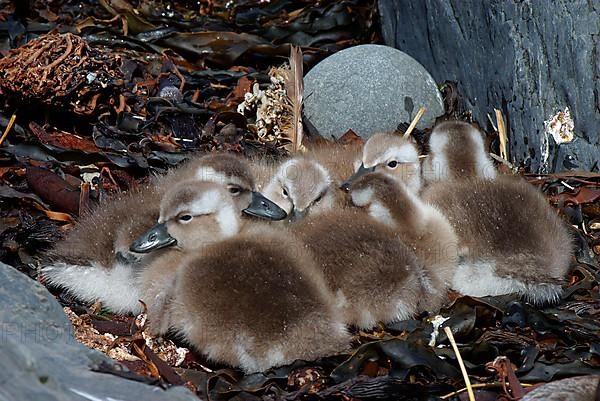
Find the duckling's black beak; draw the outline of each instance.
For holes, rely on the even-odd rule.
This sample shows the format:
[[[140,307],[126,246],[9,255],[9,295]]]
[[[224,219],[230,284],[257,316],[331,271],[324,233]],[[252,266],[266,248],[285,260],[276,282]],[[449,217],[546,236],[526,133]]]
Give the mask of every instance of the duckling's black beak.
[[[130,251],[138,253],[149,253],[150,251],[159,249],[174,245],[178,242],[169,234],[165,223],[158,223],[147,231],[131,244]]]
[[[349,191],[351,185],[355,180],[364,175],[375,171],[375,166],[368,168],[364,167],[363,163],[362,162],[359,168],[354,174],[341,184],[340,188],[345,191]]]
[[[299,210],[295,208],[293,208],[291,213],[290,216],[290,222],[295,222],[301,220],[306,216],[308,212],[308,208],[304,210]]]
[[[242,212],[248,215],[252,216],[276,221],[285,219],[287,217],[287,213],[283,209],[260,193],[253,191],[250,205],[245,209]]]

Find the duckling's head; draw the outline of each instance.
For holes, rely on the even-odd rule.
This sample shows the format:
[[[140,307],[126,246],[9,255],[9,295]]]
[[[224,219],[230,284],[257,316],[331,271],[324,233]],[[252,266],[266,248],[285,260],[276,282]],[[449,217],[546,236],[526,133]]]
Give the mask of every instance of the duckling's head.
[[[237,210],[245,212],[244,214],[271,220],[281,220],[288,216],[284,211],[275,204],[267,199],[260,193],[255,190],[255,181],[247,160],[240,156],[230,153],[214,153],[200,158],[190,163],[188,169],[193,175],[188,178],[204,182],[211,182],[222,185],[226,188],[233,200]]]
[[[382,224],[394,227],[400,227],[403,229],[410,229],[418,226],[425,215],[423,204],[418,197],[418,195],[409,190],[407,186],[386,174],[378,172],[364,174],[347,183],[347,190],[350,196],[352,204],[368,211],[369,215]]]
[[[396,196],[396,189],[400,185],[406,187],[402,184],[398,184],[395,180],[384,174],[372,172],[374,173],[366,173],[357,177],[348,183],[347,190],[354,205],[359,207],[363,207],[368,209],[372,208],[381,210],[385,209],[388,214],[389,206],[384,206]],[[389,218],[382,220],[390,220]]]
[[[418,193],[421,188],[421,184],[419,154],[416,145],[412,142],[398,135],[389,133],[380,133],[374,135],[368,139],[364,146],[361,159],[356,161],[354,175],[342,185],[343,189],[348,190],[350,185],[349,182],[364,174],[372,172],[377,172],[389,177],[399,183],[405,184],[407,188],[414,193]]]
[[[218,183],[189,180],[180,182],[162,198],[158,223],[135,241],[131,248],[132,251],[142,253],[174,245],[183,250],[194,249],[229,238],[238,233],[241,225],[239,208],[226,187]]]
[[[304,157],[294,157],[282,163],[271,180],[266,186],[264,192],[265,196],[272,200],[288,213],[291,221],[297,220],[308,214],[314,215],[332,208],[336,199],[335,189],[330,173],[323,165],[312,159]]]
[[[422,175],[425,182],[430,183],[474,177],[489,179],[494,179],[497,175],[495,166],[484,145],[484,134],[478,127],[464,121],[448,120],[437,124],[433,129],[429,138],[429,154],[422,167]]]

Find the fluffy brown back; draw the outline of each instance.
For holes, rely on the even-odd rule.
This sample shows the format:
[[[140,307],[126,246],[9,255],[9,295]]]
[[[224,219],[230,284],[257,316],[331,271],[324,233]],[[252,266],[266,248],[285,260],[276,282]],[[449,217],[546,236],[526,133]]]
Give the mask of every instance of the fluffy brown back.
[[[370,324],[382,321],[386,322],[408,317],[417,312],[417,305],[422,294],[419,277],[422,266],[413,251],[401,241],[395,233],[384,226],[376,222],[363,212],[356,209],[347,209],[334,211],[298,222],[293,229],[306,245],[308,252],[307,257],[314,257],[318,267],[322,270],[330,287],[338,297],[338,302],[345,303],[348,322],[363,327],[368,326],[366,317],[370,314]],[[402,303],[401,310],[397,308]]]
[[[128,248],[131,242],[154,224],[158,218],[160,202],[162,191],[153,185],[145,185],[115,197],[85,213],[76,223],[63,240],[57,243],[55,247],[48,251],[44,258],[53,261],[57,260],[76,265],[88,265],[92,260],[108,268],[113,262],[117,251]]]
[[[497,266],[498,275],[512,276],[516,272],[526,282],[537,282],[544,278],[553,282],[563,282],[568,270],[572,253],[572,241],[565,225],[540,192],[520,179],[501,175],[494,181],[478,179],[461,182],[436,184],[425,190],[423,197],[441,209],[455,229],[462,247],[469,250],[468,257],[475,259],[492,257],[506,262]]]
[[[336,321],[333,297],[324,284],[322,276],[310,261],[295,256],[296,249],[299,245],[293,237],[285,239],[283,230],[270,234],[265,226],[261,233],[251,230],[237,237],[207,247],[199,254],[189,256],[183,263],[178,275],[176,304],[185,310],[186,322],[179,324],[187,339],[211,357],[241,367],[246,371],[261,370],[298,359],[312,359],[337,352],[347,347],[349,338],[340,323]]]

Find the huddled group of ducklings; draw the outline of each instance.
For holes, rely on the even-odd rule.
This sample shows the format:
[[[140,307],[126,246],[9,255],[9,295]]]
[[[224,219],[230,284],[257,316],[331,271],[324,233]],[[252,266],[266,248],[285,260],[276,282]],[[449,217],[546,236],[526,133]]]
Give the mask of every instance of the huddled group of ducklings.
[[[222,153],[197,158],[142,187],[90,212],[46,257],[41,273],[47,283],[64,287],[83,301],[99,301],[114,312],[139,312],[144,301],[152,330],[157,334],[173,331],[210,358],[253,373],[300,359],[310,360],[347,349],[350,344],[349,325],[364,329],[428,312],[437,313],[451,289],[466,295],[480,296],[516,293],[537,305],[558,301],[570,264],[572,250],[569,231],[539,191],[517,177],[498,174],[484,146],[482,132],[469,123],[448,120],[435,126],[429,140],[429,155],[421,159],[415,143],[396,134],[376,134],[362,146],[325,145],[275,163]]]

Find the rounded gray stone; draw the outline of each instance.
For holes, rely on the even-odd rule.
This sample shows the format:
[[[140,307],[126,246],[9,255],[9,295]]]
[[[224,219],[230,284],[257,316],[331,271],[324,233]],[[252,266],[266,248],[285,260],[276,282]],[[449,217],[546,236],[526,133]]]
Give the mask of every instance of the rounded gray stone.
[[[360,45],[343,50],[325,59],[315,66],[304,78],[305,91],[304,96],[305,116],[321,135],[327,138],[334,137],[338,138],[350,129],[364,138],[378,132],[392,131],[402,122],[410,122],[422,105],[428,109],[416,127],[426,128],[434,124],[435,118],[443,113],[443,102],[436,83],[426,69],[410,56],[394,48],[380,45]]]

